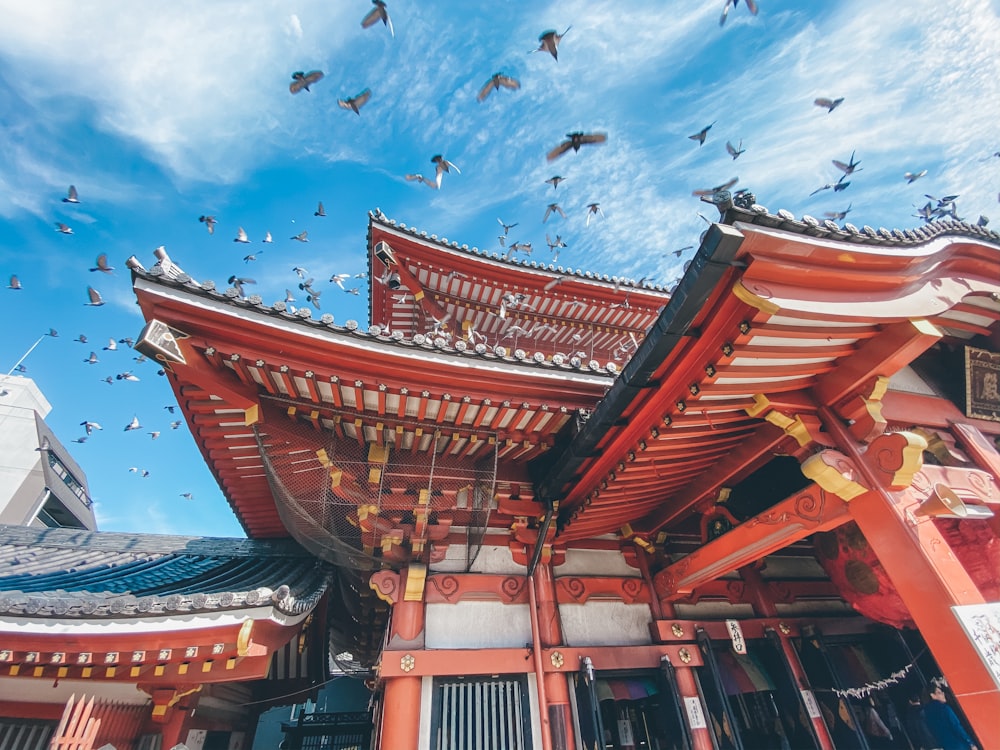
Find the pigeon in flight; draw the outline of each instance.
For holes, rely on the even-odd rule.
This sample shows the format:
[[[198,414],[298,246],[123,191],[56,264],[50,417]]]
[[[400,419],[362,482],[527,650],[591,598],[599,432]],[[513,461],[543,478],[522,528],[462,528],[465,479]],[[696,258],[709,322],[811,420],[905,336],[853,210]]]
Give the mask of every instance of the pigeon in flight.
[[[728,190],[736,184],[740,178],[735,177],[720,185],[706,189],[701,189],[692,191],[692,195],[698,197],[712,196],[724,191]]]
[[[247,255],[243,257],[243,261],[246,263],[252,262],[257,260],[257,254],[263,253],[263,251],[257,251],[256,253],[252,253]]]
[[[320,201],[316,210],[314,213],[314,216],[319,217],[326,217],[327,215],[324,207],[322,201]]]
[[[127,424],[123,431],[132,431],[142,429],[142,428],[137,416],[133,416],[133,418],[128,425]]]
[[[565,180],[565,178],[559,175],[555,175],[545,181],[546,184],[550,184],[553,186],[554,190],[557,189],[559,183]]]
[[[394,31],[391,19],[386,8],[386,3],[382,0],[372,0],[374,7],[365,16],[361,22],[362,28],[368,28],[374,25],[381,20],[384,26],[388,28],[392,37],[394,38]]]
[[[132,348],[134,341],[131,337],[125,337],[118,340],[118,342],[126,345],[127,347]]]
[[[92,272],[96,272],[98,271],[106,273],[110,273],[114,271],[114,268],[108,265],[107,255],[102,253],[103,254],[98,255],[95,262],[95,267],[88,269]]]
[[[308,242],[308,232],[305,230],[296,235],[291,237],[290,239],[295,240],[302,242]]]
[[[180,422],[182,421],[176,420],[178,421],[174,421],[170,422],[170,427],[175,430],[179,428],[182,423]]]
[[[481,102],[485,100],[494,90],[498,90],[502,87],[512,90],[518,90],[521,85],[519,80],[499,72],[493,74],[487,82],[482,87],[477,96],[477,100]]]
[[[588,228],[592,218],[598,215],[604,218],[604,214],[602,209],[600,208],[600,204],[595,202],[595,203],[588,204],[587,208],[588,210],[586,221],[586,225]]]
[[[95,364],[99,362],[96,352],[92,351],[87,359],[83,360],[86,364]]]
[[[296,94],[303,90],[310,92],[310,86],[321,80],[324,76],[323,71],[315,70],[308,73],[299,71],[292,74],[293,82],[289,85],[289,89],[292,94]]]
[[[86,443],[88,438],[87,436],[81,436],[81,437],[73,439],[72,442],[82,444]]]
[[[840,192],[846,189],[851,183],[843,181],[843,178],[836,183],[832,184],[828,183],[810,193],[810,197],[818,193],[828,189],[832,189],[836,192]]]
[[[147,433],[151,436],[152,441],[158,439],[160,435],[160,431],[151,431]]]
[[[561,40],[572,27],[567,27],[565,31],[560,34],[553,30],[547,30],[539,35],[539,47],[531,52],[537,52],[546,51],[550,53],[554,59],[558,61],[558,47]]]
[[[414,181],[422,183],[433,189],[437,189],[437,185],[434,181],[427,178],[423,175],[419,173],[409,173],[404,176],[407,181]]]
[[[117,343],[113,338],[109,340],[108,346],[103,347],[103,350],[108,351],[117,351]]]
[[[742,147],[742,140],[740,140],[738,146],[736,147],[733,146],[730,141],[727,141],[726,146],[727,151],[734,160],[735,160],[746,151]]]
[[[566,215],[563,209],[556,203],[550,203],[547,207],[543,219],[543,223],[547,222],[547,220],[552,213],[557,213],[565,219]]]
[[[920,178],[927,174],[928,170],[925,169],[917,172],[908,172],[904,173],[904,179],[906,179],[907,183],[911,184]]]
[[[517,226],[520,224],[516,222],[511,224],[506,224],[498,217],[497,221],[499,222],[503,229],[503,236],[505,237],[509,234],[509,230]]]
[[[87,420],[84,421],[79,424],[84,427],[87,435],[91,435],[94,430],[103,430],[102,426],[99,423]]]
[[[851,175],[856,171],[862,171],[858,169],[860,161],[855,162],[855,152],[852,151],[851,157],[848,163],[837,160],[832,160],[833,165],[843,172],[845,176]]]
[[[268,230],[265,235],[265,238],[261,241],[264,243],[272,243],[273,241],[271,233]]]
[[[703,145],[706,139],[708,131],[712,128],[716,121],[714,121],[708,125],[701,129],[698,133],[689,136],[687,137],[692,140],[696,140],[699,142],[699,146]]]
[[[581,132],[573,132],[566,135],[568,140],[565,140],[547,154],[547,160],[551,162],[571,149],[575,152],[579,151],[581,145],[604,143],[607,139],[607,133],[596,133],[588,134]]]
[[[727,19],[730,8],[734,8],[739,4],[739,0],[725,0],[725,4],[721,15],[719,25],[723,26]],[[752,15],[757,15],[758,9],[755,0],[745,0],[746,7]]]
[[[56,230],[57,231],[63,234],[71,235],[73,232],[72,228],[64,223],[60,222],[55,222]]]
[[[198,217],[200,222],[204,223],[209,234],[214,234],[214,227],[217,222],[214,216],[206,215],[202,215]]]
[[[351,110],[360,116],[360,108],[367,103],[371,96],[371,90],[366,88],[355,96],[342,99],[338,99],[338,104],[342,109]]]
[[[449,161],[439,154],[432,157],[431,162],[436,165],[436,185],[440,189],[443,176],[444,173],[448,173],[452,170],[459,174],[461,173],[458,167],[453,163]]]
[[[121,380],[135,382],[139,382],[140,379],[129,371],[125,371],[127,372],[120,373],[115,376],[115,380]]]
[[[187,500],[192,500],[193,498],[193,494],[189,492],[184,492],[179,495]]]
[[[81,334],[76,338],[75,337],[74,341],[85,344],[88,342],[88,338],[85,334]]]
[[[350,278],[350,274],[342,273],[344,274],[336,274],[330,277],[330,283],[334,283],[342,289],[346,291],[344,285],[344,281]]]
[[[235,242],[244,244],[248,244],[251,242],[248,238],[246,231],[241,227],[239,226],[237,236],[232,240]]]
[[[827,218],[836,221],[844,220],[848,214],[852,209],[852,204],[850,204],[845,210],[837,212],[825,212],[824,215]]]
[[[62,202],[76,204],[80,203],[77,190],[74,185],[69,185],[67,196],[62,199]]]
[[[49,337],[55,338],[59,336],[57,329],[49,328],[49,330],[46,335],[51,336]]]
[[[88,286],[87,290],[89,301],[84,305],[89,306],[101,306],[105,304],[99,292],[92,287]]]
[[[15,290],[22,290],[22,285],[17,275],[11,275],[9,281],[8,289]]]
[[[829,113],[838,107],[844,101],[843,97],[834,99],[823,97],[814,99],[814,105],[818,107],[826,108]]]
[[[244,293],[243,285],[248,284],[256,284],[255,280],[247,278],[243,278],[233,275],[228,278],[228,283],[232,285],[237,291],[240,296],[245,296]]]
[[[299,266],[297,266],[292,269],[300,279],[305,279],[308,274],[307,270]]]

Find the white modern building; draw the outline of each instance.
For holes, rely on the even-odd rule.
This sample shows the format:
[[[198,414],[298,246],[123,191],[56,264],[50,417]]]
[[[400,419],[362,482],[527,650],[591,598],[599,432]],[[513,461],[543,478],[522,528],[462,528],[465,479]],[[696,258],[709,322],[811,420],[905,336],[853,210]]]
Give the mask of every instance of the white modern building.
[[[52,406],[30,378],[0,375],[0,523],[41,527],[57,527],[95,530],[96,524],[93,506],[84,472],[44,422]]]

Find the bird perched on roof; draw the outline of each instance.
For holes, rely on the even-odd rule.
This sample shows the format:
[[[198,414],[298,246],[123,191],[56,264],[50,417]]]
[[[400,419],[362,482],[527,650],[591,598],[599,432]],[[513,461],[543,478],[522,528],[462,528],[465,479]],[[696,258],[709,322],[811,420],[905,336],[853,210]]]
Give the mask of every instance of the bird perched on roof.
[[[310,86],[321,80],[324,76],[324,72],[318,70],[314,70],[307,73],[300,71],[294,72],[291,76],[293,80],[289,87],[290,93],[296,94],[303,90],[310,92]]]
[[[728,190],[740,181],[738,177],[734,177],[726,182],[708,189],[701,189],[692,191],[692,195],[698,197],[713,196],[724,191]]]
[[[586,225],[589,226],[592,217],[599,215],[604,219],[604,214],[602,209],[600,208],[600,204],[595,202],[588,204],[587,209],[588,209],[586,221]]]
[[[583,144],[595,144],[607,142],[607,133],[596,133],[588,134],[581,132],[574,132],[566,134],[567,139],[549,152],[546,158],[551,162],[571,149],[577,153]]]
[[[342,109],[351,110],[360,116],[360,108],[368,102],[371,96],[371,92],[370,88],[365,88],[364,90],[352,97],[348,97],[343,99],[338,99],[338,104]]]
[[[238,228],[237,236],[232,240],[238,243],[247,244],[251,242],[248,238],[248,235],[242,227]]]
[[[688,136],[689,139],[699,141],[699,146],[703,145],[706,139],[708,131],[712,128],[716,121],[713,121],[712,123],[706,126],[696,133],[692,135]]]
[[[461,173],[458,167],[453,163],[449,161],[439,154],[437,154],[431,158],[431,162],[435,164],[436,174],[436,184],[438,188],[440,188],[443,176],[444,173],[448,173],[452,170],[459,174]]]
[[[73,234],[73,229],[64,223],[60,222],[55,222],[56,230],[57,231],[63,234],[67,234],[68,235]]]
[[[95,263],[95,267],[88,269],[92,272],[96,272],[98,271],[106,273],[110,273],[114,271],[114,268],[108,265],[107,255],[103,253],[97,256]]]
[[[928,170],[924,169],[917,172],[905,172],[904,177],[909,185],[913,183],[913,182],[927,174]]]
[[[314,211],[314,216],[319,217],[326,217],[327,215],[324,207],[322,201],[318,201],[318,206],[315,212]]]
[[[742,147],[742,138],[737,147],[733,146],[730,141],[727,141],[726,146],[727,151],[734,160],[735,160],[746,151]]]
[[[499,72],[493,74],[487,82],[481,88],[477,96],[477,100],[481,102],[485,100],[494,90],[498,90],[502,87],[512,90],[518,90],[521,85],[517,79]]]
[[[843,172],[845,177],[846,176],[850,175],[857,171],[862,171],[858,169],[860,161],[855,161],[855,152],[853,151],[848,164],[838,160],[832,160],[833,165]]]
[[[848,214],[852,209],[852,204],[848,204],[850,205],[845,210],[837,212],[825,212],[824,215],[827,218],[835,221],[839,221],[845,219]]]
[[[826,108],[829,113],[838,107],[844,101],[843,97],[834,99],[823,97],[814,98],[814,105],[822,108]]]
[[[407,173],[404,178],[408,181],[414,181],[422,183],[433,189],[437,189],[438,185],[434,181],[427,178],[422,173]]]
[[[235,275],[231,275],[227,282],[233,286],[241,297],[244,296],[244,292],[243,285],[248,284],[256,284],[255,280],[248,278],[242,278]]]
[[[554,190],[557,189],[559,183],[565,180],[565,178],[559,175],[555,175],[545,181],[546,184],[550,184],[553,186]]]
[[[361,22],[362,28],[368,28],[381,20],[383,25],[387,27],[394,39],[394,31],[391,19],[386,8],[386,3],[382,0],[371,0],[374,6],[364,17]]]
[[[87,291],[89,301],[84,305],[89,306],[101,306],[105,304],[99,292],[95,289],[88,286]]]
[[[76,204],[80,203],[77,190],[74,185],[70,185],[68,189],[67,196],[62,199],[62,202]]]
[[[22,285],[17,275],[11,275],[9,280],[8,289],[15,290],[22,290]]]
[[[302,242],[308,242],[308,230],[304,230],[296,235],[291,237],[290,239]]]
[[[214,216],[208,215],[200,215],[199,218],[199,222],[204,223],[209,234],[214,234],[214,227],[217,222]]]
[[[724,25],[727,19],[730,8],[735,8],[738,4],[740,0],[725,0],[725,4],[719,22],[720,26]],[[755,0],[745,0],[746,7],[752,15],[757,15],[758,9]]]
[[[566,215],[563,209],[556,203],[550,203],[547,207],[543,219],[543,223],[547,222],[547,220],[552,213],[557,213],[565,219]]]
[[[539,35],[539,47],[531,52],[548,51],[558,62],[558,47],[561,40],[571,28],[570,25],[561,35],[554,30],[546,30]]]

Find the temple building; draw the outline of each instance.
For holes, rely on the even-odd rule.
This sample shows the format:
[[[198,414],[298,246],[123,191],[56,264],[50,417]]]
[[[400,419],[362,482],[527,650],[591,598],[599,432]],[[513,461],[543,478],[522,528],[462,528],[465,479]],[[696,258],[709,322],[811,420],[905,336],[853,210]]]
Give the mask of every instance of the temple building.
[[[239,747],[240,706],[285,694],[295,674],[315,686],[332,659],[347,671],[370,672],[372,746],[391,750],[868,748],[908,746],[901,718],[908,694],[938,677],[981,748],[999,748],[1000,682],[1000,392],[1000,235],[969,223],[940,222],[907,232],[832,224],[720,196],[718,212],[676,288],[502,257],[415,230],[374,211],[368,229],[369,321],[366,325],[194,280],[161,251],[150,269],[130,258],[134,290],[147,324],[135,347],[165,368],[188,427],[250,540],[161,539],[53,531],[0,534],[0,678],[2,719],[24,702],[41,714],[35,690],[66,680],[84,692],[132,683],[152,708],[122,747]],[[317,731],[289,727],[287,747],[320,747]],[[30,555],[46,545],[66,552]]]

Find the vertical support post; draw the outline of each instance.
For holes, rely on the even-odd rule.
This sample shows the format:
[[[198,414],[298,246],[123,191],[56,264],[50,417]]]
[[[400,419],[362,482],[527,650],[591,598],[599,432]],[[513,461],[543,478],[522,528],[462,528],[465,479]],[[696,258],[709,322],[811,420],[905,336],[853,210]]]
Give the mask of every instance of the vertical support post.
[[[380,747],[402,750],[418,750],[419,737],[422,678],[417,675],[386,678],[384,687]],[[425,614],[423,597],[424,577],[427,571],[423,566],[415,564],[405,571],[404,595],[393,603],[389,643],[414,641],[422,635],[425,623]],[[382,659],[400,658],[401,650],[385,650]],[[406,647],[401,644],[397,649]],[[400,574],[401,582],[404,574]]]
[[[554,578],[550,561],[545,561],[536,566],[530,584],[534,599],[531,606],[537,617],[537,641],[535,645],[535,652],[539,660],[540,668],[544,669],[541,659],[541,649],[563,645]],[[568,681],[562,672],[543,672],[538,674],[539,682],[544,684],[544,688],[553,750],[575,750],[574,738],[570,729],[573,725],[571,713]]]

